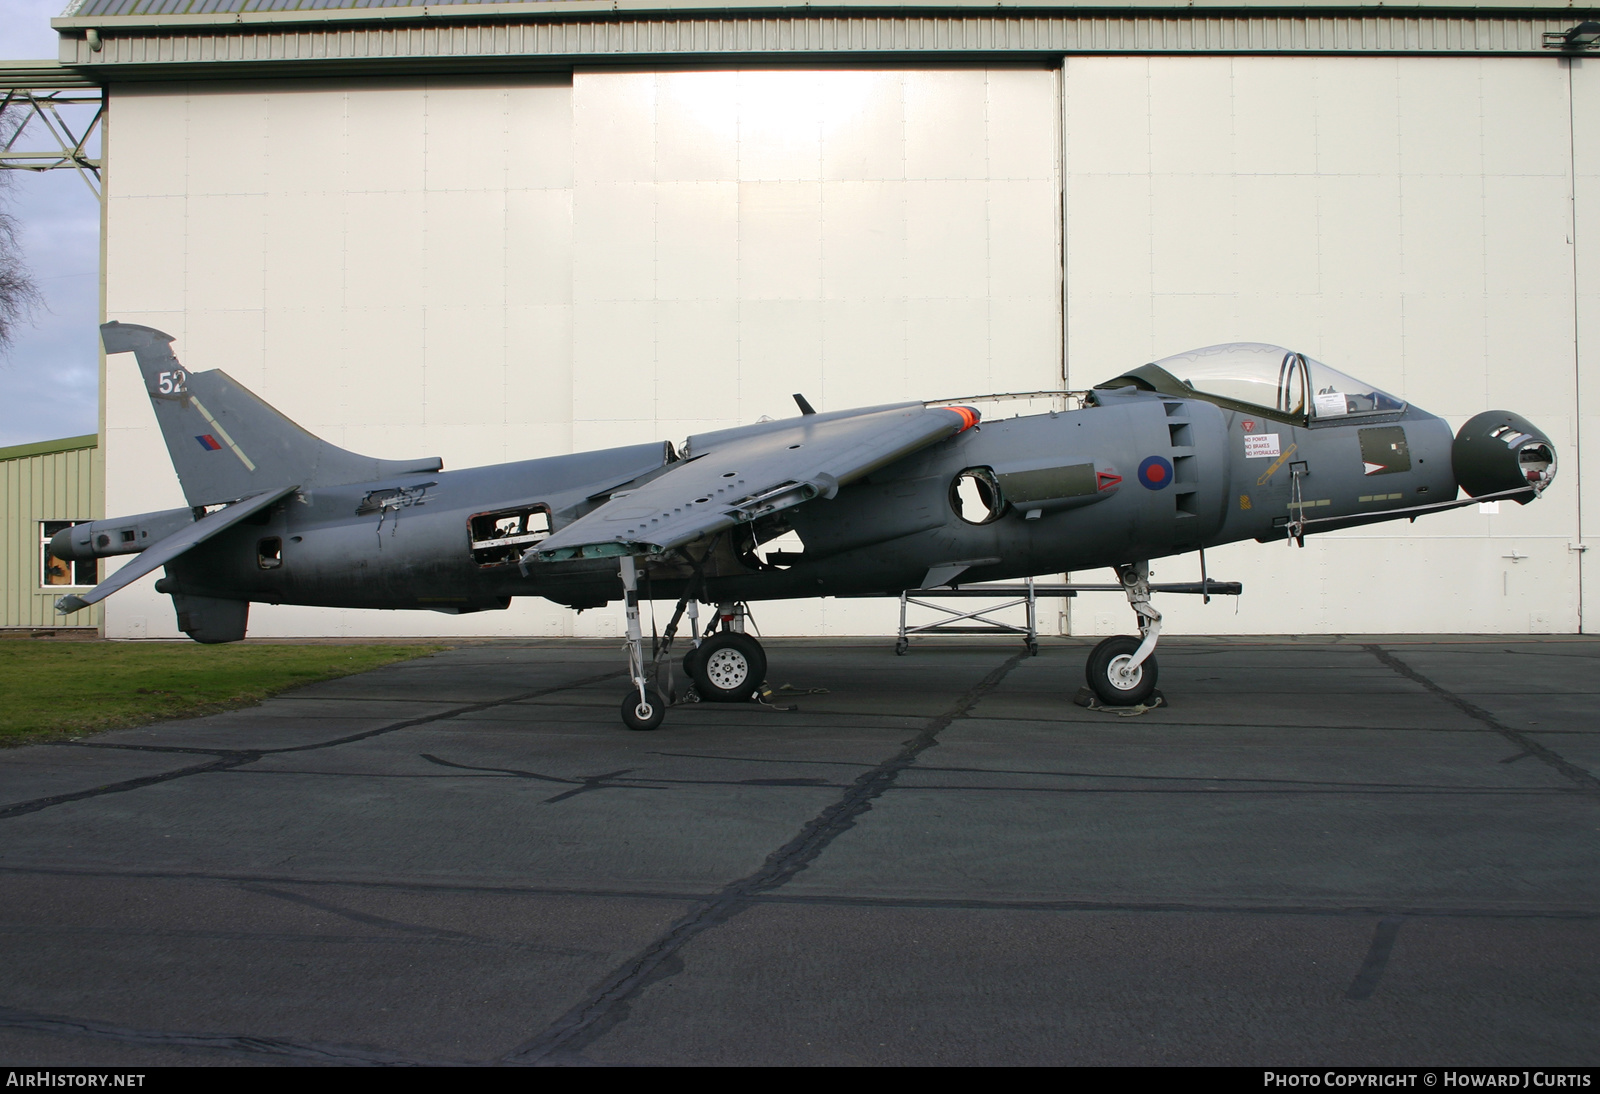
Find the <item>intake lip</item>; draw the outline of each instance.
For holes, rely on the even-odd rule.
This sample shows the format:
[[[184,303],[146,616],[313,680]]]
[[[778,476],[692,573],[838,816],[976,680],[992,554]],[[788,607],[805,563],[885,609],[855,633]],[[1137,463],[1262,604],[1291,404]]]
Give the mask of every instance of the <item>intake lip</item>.
[[[1457,434],[1452,446],[1452,465],[1458,483],[1472,498],[1528,487],[1532,492],[1511,498],[1523,505],[1539,496],[1554,480],[1557,459],[1555,447],[1546,435],[1526,419],[1512,412],[1498,410],[1483,412],[1470,419]]]

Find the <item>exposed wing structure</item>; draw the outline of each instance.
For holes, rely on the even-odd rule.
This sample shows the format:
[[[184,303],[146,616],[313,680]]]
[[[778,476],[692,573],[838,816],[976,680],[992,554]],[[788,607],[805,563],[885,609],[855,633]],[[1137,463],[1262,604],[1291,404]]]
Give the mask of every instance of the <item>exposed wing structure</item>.
[[[85,594],[70,594],[59,598],[55,605],[58,612],[64,614],[79,610],[99,601],[168,562],[215,535],[298,489],[295,484],[249,497],[210,514],[147,548],[127,564]]]
[[[694,436],[687,441],[685,462],[635,490],[614,496],[605,504],[542,541],[532,554],[542,560],[660,553],[737,524],[749,522],[820,496],[832,497],[840,487],[906,455],[954,435],[978,423],[978,412],[968,407],[931,407],[912,403],[801,417]]]

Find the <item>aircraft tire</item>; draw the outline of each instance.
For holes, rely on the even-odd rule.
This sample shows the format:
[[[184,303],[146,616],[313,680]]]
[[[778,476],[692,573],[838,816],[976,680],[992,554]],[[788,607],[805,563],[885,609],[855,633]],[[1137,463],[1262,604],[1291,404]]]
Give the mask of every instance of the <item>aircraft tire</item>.
[[[681,667],[686,675],[692,680],[696,679],[697,667],[701,658],[701,647],[691,646],[685,650],[680,661]]]
[[[1136,653],[1141,643],[1141,638],[1129,636],[1115,636],[1104,640],[1091,651],[1086,666],[1086,678],[1089,686],[1105,706],[1134,706],[1146,702],[1155,691],[1159,669],[1153,656],[1149,657],[1138,667],[1131,685],[1115,676],[1113,672],[1119,661],[1126,662]]]
[[[640,702],[640,697],[637,690],[631,690],[624,696],[621,706],[622,721],[629,730],[642,731],[656,730],[662,724],[668,706],[655,688],[647,686],[644,690],[644,702]]]
[[[725,631],[716,634],[702,643],[691,670],[697,693],[702,700],[712,702],[746,702],[765,679],[767,664],[765,655],[759,642],[747,634]]]

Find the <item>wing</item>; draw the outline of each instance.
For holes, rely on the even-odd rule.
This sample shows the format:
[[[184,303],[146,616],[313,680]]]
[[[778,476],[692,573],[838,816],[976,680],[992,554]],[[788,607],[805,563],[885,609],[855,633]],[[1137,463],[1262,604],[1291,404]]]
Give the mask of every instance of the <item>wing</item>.
[[[59,598],[55,606],[60,614],[69,614],[99,601],[238,522],[296,490],[299,486],[289,486],[247,498],[214,512],[147,548],[105,580],[83,595],[71,594]]]
[[[833,497],[842,486],[908,454],[956,434],[978,423],[978,412],[968,407],[933,407],[912,403],[801,417],[690,437],[685,450],[689,458],[675,468],[628,493],[615,495],[605,504],[542,541],[531,554],[544,561],[665,552],[717,531],[771,514],[817,497]]]

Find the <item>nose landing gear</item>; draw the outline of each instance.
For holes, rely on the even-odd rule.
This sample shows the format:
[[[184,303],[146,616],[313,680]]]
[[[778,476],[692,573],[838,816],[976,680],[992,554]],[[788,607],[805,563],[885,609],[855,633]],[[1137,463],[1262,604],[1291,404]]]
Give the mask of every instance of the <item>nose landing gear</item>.
[[[1155,690],[1159,668],[1153,655],[1161,630],[1161,614],[1152,606],[1148,562],[1140,561],[1117,567],[1119,582],[1138,620],[1141,637],[1115,636],[1104,640],[1092,650],[1086,665],[1087,683],[1102,703],[1108,706],[1136,706],[1148,700]]]

